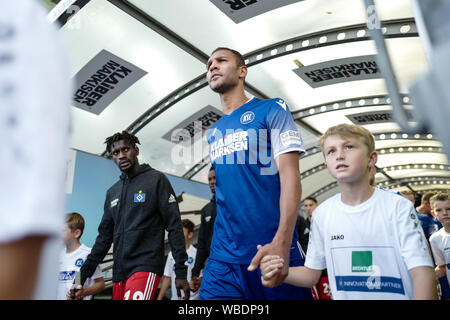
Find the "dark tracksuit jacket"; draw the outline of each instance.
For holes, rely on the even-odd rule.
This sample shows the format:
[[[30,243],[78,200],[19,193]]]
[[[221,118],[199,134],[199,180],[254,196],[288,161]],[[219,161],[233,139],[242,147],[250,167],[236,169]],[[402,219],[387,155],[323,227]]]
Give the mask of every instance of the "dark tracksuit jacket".
[[[144,271],[163,275],[164,265],[164,242],[165,228],[168,232],[168,236],[175,262],[175,273],[177,278],[186,279],[187,275],[185,241],[181,221],[179,209],[172,186],[164,174],[152,168],[147,164],[143,164],[135,175],[129,176],[123,173],[120,178],[107,192],[104,207],[104,213],[98,229],[98,235],[91,251],[80,270],[81,276],[81,284],[94,273],[96,267],[104,258],[113,243],[113,282],[118,282],[126,280],[136,272]]]
[[[201,223],[199,232],[198,237],[197,248],[197,252],[194,266],[192,270],[192,277],[199,277],[200,272],[203,268],[206,260],[209,256],[212,237],[213,236],[214,224],[217,212],[215,197],[213,197],[209,203],[202,208],[201,213]]]

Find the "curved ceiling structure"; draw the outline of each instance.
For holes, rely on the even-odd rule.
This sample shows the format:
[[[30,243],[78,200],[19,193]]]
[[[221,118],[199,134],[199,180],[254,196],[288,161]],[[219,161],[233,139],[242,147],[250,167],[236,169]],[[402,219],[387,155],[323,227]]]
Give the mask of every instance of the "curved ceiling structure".
[[[303,190],[302,198],[315,195],[320,202],[338,191],[337,186],[332,177],[324,170],[323,157],[317,145],[318,138],[328,127],[341,123],[356,123],[364,126],[374,134],[379,155],[376,181],[380,186],[402,190],[407,188],[421,192],[427,190],[450,189],[450,174],[448,160],[433,132],[412,134],[404,133],[391,117],[392,107],[383,78],[370,75],[376,71],[376,65],[369,61],[378,53],[366,27],[366,11],[362,0],[313,0],[297,1],[236,23],[212,2],[235,3],[250,7],[249,1],[192,1],[176,0],[158,1],[136,0],[93,0],[72,2],[84,5],[60,29],[68,48],[74,76],[104,49],[147,73],[97,114],[73,106],[73,148],[91,153],[105,156],[104,138],[118,131],[128,129],[137,135],[141,142],[140,161],[149,163],[162,172],[200,182],[206,183],[209,159],[205,135],[199,136],[188,153],[180,156],[179,136],[173,134],[175,130],[189,127],[195,119],[203,121],[203,126],[211,125],[221,114],[220,98],[207,87],[205,74],[208,55],[217,47],[231,47],[241,52],[245,57],[249,70],[246,82],[246,95],[267,98],[281,97],[287,102],[304,141],[307,151],[300,160]],[[412,111],[408,89],[415,80],[429,70],[423,45],[418,33],[410,0],[379,0],[377,4],[378,12],[405,108]],[[359,66],[359,70],[348,75],[344,72],[352,60],[354,69]],[[359,76],[353,81],[341,81],[354,76]],[[230,9],[229,14],[238,12]]]

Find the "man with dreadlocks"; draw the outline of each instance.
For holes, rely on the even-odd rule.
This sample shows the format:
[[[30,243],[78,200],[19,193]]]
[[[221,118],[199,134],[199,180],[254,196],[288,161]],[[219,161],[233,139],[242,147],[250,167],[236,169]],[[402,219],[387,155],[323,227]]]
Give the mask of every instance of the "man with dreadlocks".
[[[114,247],[113,256],[114,260],[113,269],[113,300],[153,300],[164,269],[164,237],[166,228],[175,263],[176,285],[178,296],[181,297],[181,290],[184,290],[184,299],[189,299],[189,286],[187,280],[187,268],[185,264],[187,256],[179,208],[171,185],[167,178],[160,172],[152,168],[147,164],[140,165],[137,157],[139,153],[139,138],[123,130],[106,139],[107,151],[122,172],[120,179],[107,192],[104,207],[104,213],[98,230],[99,234],[91,251],[80,271],[81,277],[81,285],[74,285],[74,289],[82,290],[81,286],[87,278],[91,276],[97,266],[104,258],[113,243]]]

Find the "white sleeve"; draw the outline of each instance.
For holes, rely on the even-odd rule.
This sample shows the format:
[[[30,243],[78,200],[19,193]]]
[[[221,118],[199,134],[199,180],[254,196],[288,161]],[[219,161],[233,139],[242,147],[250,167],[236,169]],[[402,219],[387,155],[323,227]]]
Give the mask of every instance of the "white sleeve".
[[[425,237],[415,209],[409,200],[404,199],[404,201],[398,201],[396,204],[396,213],[395,220],[400,248],[401,254],[407,266],[408,270],[421,266],[428,266],[433,267],[432,261]]]
[[[165,266],[164,271],[164,276],[168,277],[172,277],[173,270],[174,266],[174,260],[171,252],[169,252]]]
[[[446,265],[445,258],[441,249],[440,248],[439,243],[440,237],[435,232],[430,238],[430,244],[434,258],[435,261],[438,266],[441,265]]]
[[[267,126],[270,131],[270,137],[272,145],[272,151],[275,158],[284,153],[296,151],[303,155],[305,148],[301,136],[298,130],[288,107],[284,100],[280,99],[276,99],[273,103],[267,115]]]
[[[305,263],[305,266],[311,269],[320,270],[326,269],[326,260],[324,240],[323,229],[323,221],[318,217],[321,209],[317,208],[314,213],[312,217],[309,236],[309,240]]]

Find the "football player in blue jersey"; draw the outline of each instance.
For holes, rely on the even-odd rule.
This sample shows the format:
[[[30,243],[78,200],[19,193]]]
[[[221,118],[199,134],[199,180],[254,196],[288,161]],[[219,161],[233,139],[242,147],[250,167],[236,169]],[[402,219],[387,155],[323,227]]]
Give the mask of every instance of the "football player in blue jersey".
[[[284,101],[278,98],[265,100],[247,97],[244,90],[244,81],[248,70],[243,57],[239,52],[228,48],[216,48],[208,60],[207,65],[207,80],[211,89],[219,94],[224,116],[208,130],[208,142],[210,146],[210,158],[216,174],[216,194],[217,214],[209,257],[200,290],[200,298],[205,300],[214,299],[312,299],[311,290],[282,283],[287,274],[287,265],[279,277],[273,279],[273,289],[262,286],[260,269],[248,266],[257,253],[259,259],[266,255],[278,254],[295,266],[303,265],[304,258],[297,240],[296,220],[301,191],[299,164],[299,157],[304,151],[304,145],[288,107]],[[257,248],[258,244],[266,245],[258,252]]]

